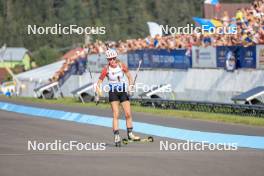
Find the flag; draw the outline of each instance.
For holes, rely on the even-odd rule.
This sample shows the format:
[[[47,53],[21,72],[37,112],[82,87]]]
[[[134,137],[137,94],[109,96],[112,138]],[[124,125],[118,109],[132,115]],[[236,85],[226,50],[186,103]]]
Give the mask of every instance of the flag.
[[[205,0],[204,3],[207,4],[213,5],[216,11],[219,12],[221,8],[221,6],[218,0]]]
[[[193,17],[193,19],[196,23],[200,25],[200,26],[205,25],[208,27],[206,28],[215,27],[221,27],[223,25],[221,21],[214,19],[206,19],[197,17]]]
[[[157,35],[163,36],[162,35],[162,29],[161,28],[157,23],[153,22],[147,22],[148,28],[149,26],[149,31],[152,38],[153,38]]]
[[[205,31],[209,31],[209,28],[215,28],[215,26],[211,21],[210,19],[199,18],[197,17],[193,17],[193,19],[198,25],[202,26]]]
[[[212,19],[210,20],[212,24],[216,27],[222,27],[222,22],[218,20],[214,19]]]
[[[219,2],[218,0],[217,0],[205,0],[204,3],[206,4],[210,4],[215,6],[220,3]]]
[[[147,45],[149,46],[150,45],[150,41],[149,38],[146,38],[145,40]]]
[[[156,49],[159,45],[159,42],[156,38],[154,41],[154,46]]]

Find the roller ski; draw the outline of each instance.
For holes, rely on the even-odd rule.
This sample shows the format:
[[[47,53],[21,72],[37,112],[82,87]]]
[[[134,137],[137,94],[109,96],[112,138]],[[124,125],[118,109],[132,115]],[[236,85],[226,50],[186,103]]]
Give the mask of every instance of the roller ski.
[[[134,143],[139,142],[141,143],[154,142],[154,138],[151,136],[150,136],[146,138],[139,138],[141,137],[134,135],[132,132],[128,134],[128,138],[124,138],[122,139],[122,143],[126,145],[130,143]]]

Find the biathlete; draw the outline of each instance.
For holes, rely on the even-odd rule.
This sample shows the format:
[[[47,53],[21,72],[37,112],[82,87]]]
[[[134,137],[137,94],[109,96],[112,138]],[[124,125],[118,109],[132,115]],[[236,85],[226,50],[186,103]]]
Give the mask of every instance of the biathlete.
[[[97,83],[96,89],[97,95],[102,95],[101,90],[101,86],[103,81],[107,76],[109,83],[109,102],[110,102],[113,114],[113,124],[114,142],[116,146],[121,146],[121,138],[119,134],[118,122],[119,114],[119,105],[121,105],[125,114],[126,119],[127,135],[129,140],[138,141],[140,140],[140,137],[135,135],[132,133],[133,129],[131,110],[129,98],[129,94],[131,93],[131,87],[133,83],[133,79],[129,71],[127,66],[119,60],[117,58],[117,54],[116,50],[112,49],[108,49],[105,54],[107,59],[108,63],[103,69]],[[128,83],[125,82],[127,77]]]

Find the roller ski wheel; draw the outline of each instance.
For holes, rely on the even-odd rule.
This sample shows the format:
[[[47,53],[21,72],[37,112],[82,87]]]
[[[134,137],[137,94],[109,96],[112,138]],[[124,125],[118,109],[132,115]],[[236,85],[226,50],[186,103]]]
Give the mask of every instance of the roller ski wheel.
[[[154,142],[154,138],[151,136],[148,137],[139,139],[140,140],[131,140],[126,138],[122,139],[122,143],[126,145],[130,143],[138,143],[136,142],[141,143],[145,143]]]
[[[149,142],[154,142],[154,138],[151,136],[150,136],[147,138]]]
[[[125,138],[123,140],[122,138],[122,143],[126,145],[129,143],[129,140]]]
[[[121,147],[121,141],[117,142],[115,142],[115,147]]]

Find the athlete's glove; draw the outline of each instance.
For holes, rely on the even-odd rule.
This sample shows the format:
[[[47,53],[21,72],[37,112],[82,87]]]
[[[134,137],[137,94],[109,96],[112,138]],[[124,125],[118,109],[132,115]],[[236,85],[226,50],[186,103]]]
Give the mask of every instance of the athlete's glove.
[[[99,86],[97,85],[99,84],[95,84],[96,88],[95,86],[95,97],[94,101],[96,102],[96,105],[98,105],[100,100],[100,96],[102,96],[102,92]]]

